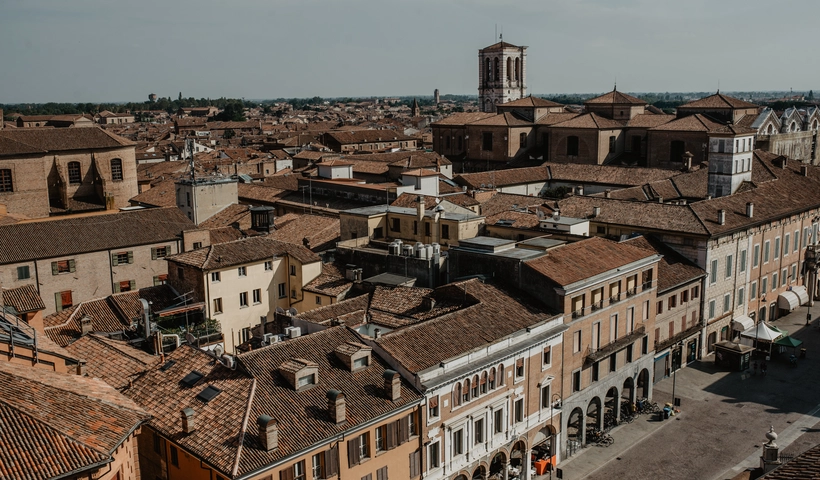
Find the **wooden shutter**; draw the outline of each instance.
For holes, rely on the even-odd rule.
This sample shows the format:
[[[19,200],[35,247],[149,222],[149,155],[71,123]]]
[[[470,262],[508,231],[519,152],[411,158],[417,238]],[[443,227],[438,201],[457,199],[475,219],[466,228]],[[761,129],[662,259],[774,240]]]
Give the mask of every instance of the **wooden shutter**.
[[[118,293],[121,291],[121,287],[119,283],[120,282],[117,282],[113,284],[113,291],[114,293]]]
[[[157,258],[157,249],[156,247],[152,247],[151,250],[151,254],[152,260],[156,260]]]
[[[388,468],[389,467],[386,466],[379,468],[376,473],[377,480],[388,480]]]
[[[70,290],[66,291],[60,292],[62,305],[73,305],[73,303],[72,294]]]
[[[324,454],[324,473],[323,478],[326,478],[334,476],[338,474],[338,444],[328,449]]]
[[[133,264],[133,251],[129,251],[127,252],[128,262],[129,264]]]
[[[111,255],[112,262],[112,266],[117,266],[118,264],[118,257],[116,253],[115,253]]]
[[[63,310],[62,303],[62,296],[60,292],[56,292],[58,293],[55,293],[55,298],[56,312],[60,312]]]
[[[396,446],[396,426],[394,422],[391,422],[386,425],[385,432],[385,444],[386,450],[390,450]]]
[[[349,466],[350,468],[358,464],[360,460],[359,455],[359,437],[357,437],[349,441],[348,440],[347,450]]]
[[[293,466],[289,466],[284,469],[280,471],[280,480],[294,480],[294,471]]]
[[[130,290],[133,291],[135,290],[135,280],[130,280],[129,285]]]
[[[518,367],[519,368],[524,366],[524,359],[522,358],[518,358],[516,362],[516,367]]]
[[[75,266],[75,259],[74,261],[73,259],[68,261],[69,263],[69,271],[72,273],[74,273],[76,269]]]
[[[410,477],[412,478],[416,477],[420,475],[421,467],[421,453],[418,449],[417,451],[413,452],[409,455],[410,471]]]
[[[492,382],[495,380],[495,370],[493,369],[491,369],[488,376],[489,381]]]
[[[52,272],[53,275],[58,275],[59,271],[58,266],[58,262],[51,262]]]
[[[399,433],[398,444],[403,444],[409,440],[409,416],[405,416],[404,418],[400,419],[398,423],[399,429]]]

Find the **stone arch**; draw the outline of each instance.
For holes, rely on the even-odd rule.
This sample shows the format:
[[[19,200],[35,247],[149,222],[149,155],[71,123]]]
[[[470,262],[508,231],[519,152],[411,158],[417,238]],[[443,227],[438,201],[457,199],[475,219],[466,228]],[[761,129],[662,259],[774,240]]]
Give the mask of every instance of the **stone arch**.
[[[476,373],[473,378],[472,383],[472,389],[471,398],[477,398],[480,394],[480,384],[479,377]]]
[[[496,382],[498,386],[503,386],[505,382],[505,373],[506,375],[505,369],[503,364],[500,364],[497,370],[497,382]]]
[[[589,401],[586,411],[586,420],[587,430],[592,429],[602,429],[602,407],[600,398],[596,396]]]
[[[529,464],[529,460],[527,457],[528,453],[528,444],[525,437],[521,437],[514,442],[510,451],[510,465],[522,469]]]
[[[770,123],[767,128],[766,130],[766,134],[770,135],[775,133],[774,125]]]
[[[708,335],[707,340],[707,351],[710,352],[714,351],[714,344],[717,343],[717,332],[712,332]]]
[[[471,478],[474,480],[483,480],[487,478],[487,466],[483,463],[479,464],[473,472]]]
[[[497,81],[501,80],[500,69],[500,60],[497,56],[494,59],[493,80]]]
[[[638,395],[644,398],[650,398],[651,392],[650,390],[651,386],[650,377],[648,369],[643,369],[639,374],[637,384],[638,391]]]
[[[609,428],[617,425],[619,418],[619,394],[617,386],[612,386],[607,392],[604,402],[604,427]]]
[[[484,371],[481,376],[480,385],[480,393],[485,395],[488,391],[488,375],[487,371]]]
[[[515,66],[514,77],[516,81],[520,81],[521,77],[521,60],[518,56],[515,59]]]
[[[457,406],[460,405],[462,396],[462,386],[460,382],[458,382],[455,386],[453,391],[453,395],[452,402],[453,406]]]
[[[470,379],[465,379],[463,383],[463,400],[466,404],[471,398],[471,386]]]
[[[566,431],[568,446],[568,456],[572,455],[573,451],[583,445],[585,438],[585,419],[586,417],[581,407],[575,407],[567,418]]]
[[[501,474],[507,466],[509,456],[507,455],[506,451],[502,448],[497,452],[493,455],[489,467],[489,475],[494,475]]]
[[[624,405],[628,412],[631,412],[631,405],[635,400],[635,396],[634,379],[631,377],[627,377],[624,382],[621,393],[621,397],[622,413],[624,410]]]
[[[505,75],[507,80],[510,81],[512,80],[513,69],[512,68],[512,59],[511,57],[507,57],[506,62],[506,75]]]
[[[813,130],[817,130],[819,125],[817,119],[815,119],[811,122],[811,125],[810,129]]]
[[[463,470],[459,472],[460,473],[456,476],[455,476],[453,480],[467,480],[471,477],[468,476],[468,472],[467,472]]]

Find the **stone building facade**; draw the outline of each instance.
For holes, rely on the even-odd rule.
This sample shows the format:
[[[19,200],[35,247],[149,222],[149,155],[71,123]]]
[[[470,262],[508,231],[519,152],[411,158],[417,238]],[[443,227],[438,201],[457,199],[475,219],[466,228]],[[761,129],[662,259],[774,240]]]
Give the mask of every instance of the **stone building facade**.
[[[499,40],[499,42],[479,50],[479,103],[482,112],[495,112],[498,105],[526,97],[526,46],[516,46]]]

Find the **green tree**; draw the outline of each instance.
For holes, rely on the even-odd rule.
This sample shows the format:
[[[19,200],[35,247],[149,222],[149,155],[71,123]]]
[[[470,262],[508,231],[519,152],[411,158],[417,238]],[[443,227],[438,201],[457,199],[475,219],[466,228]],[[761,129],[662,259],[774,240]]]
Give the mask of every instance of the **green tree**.
[[[246,119],[244,115],[244,108],[242,103],[238,101],[233,101],[235,102],[228,103],[223,107],[223,111],[216,115],[214,119],[218,121],[245,121]]]
[[[224,139],[230,139],[235,137],[236,135],[234,130],[229,128],[224,131],[223,136]]]

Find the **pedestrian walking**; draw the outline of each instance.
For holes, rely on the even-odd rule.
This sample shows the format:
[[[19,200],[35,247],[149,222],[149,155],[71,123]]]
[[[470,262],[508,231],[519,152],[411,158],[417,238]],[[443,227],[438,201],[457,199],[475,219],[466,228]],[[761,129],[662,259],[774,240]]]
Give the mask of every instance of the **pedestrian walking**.
[[[764,360],[761,364],[761,372],[763,376],[765,376],[767,371],[767,365],[765,361]]]

